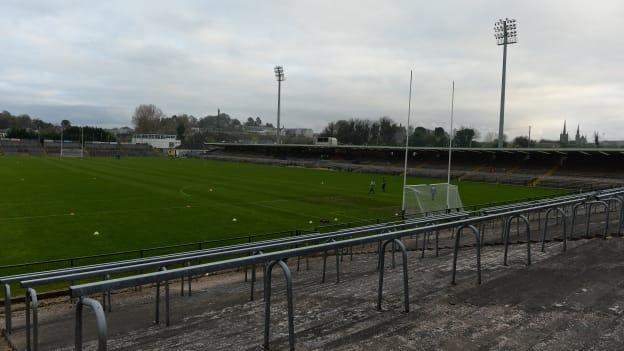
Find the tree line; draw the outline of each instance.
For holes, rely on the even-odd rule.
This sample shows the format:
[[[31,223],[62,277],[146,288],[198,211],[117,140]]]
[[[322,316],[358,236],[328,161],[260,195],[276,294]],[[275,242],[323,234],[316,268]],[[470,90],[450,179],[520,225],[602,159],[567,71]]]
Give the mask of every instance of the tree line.
[[[326,137],[336,137],[341,144],[366,145],[398,146],[405,145],[406,128],[400,124],[395,123],[390,117],[382,117],[377,120],[360,119],[356,118],[331,122],[324,128],[320,135]],[[410,126],[409,145],[419,147],[444,147],[449,145],[449,133],[442,127],[438,127],[431,129],[419,126],[414,128]],[[477,141],[478,135],[477,131],[471,128],[463,127],[455,131],[453,144],[458,147],[477,147],[482,145]]]
[[[274,128],[271,123],[263,123],[260,117],[249,117],[243,122],[225,113],[220,113],[199,118],[184,114],[169,117],[153,104],[137,106],[133,115],[132,121],[136,132],[147,133],[153,133],[176,134],[178,138],[188,143],[199,143],[207,141],[239,141],[242,137],[249,141],[264,142],[271,142],[271,136],[247,135],[242,134],[246,127],[257,127]],[[362,145],[399,146],[405,145],[406,127],[395,122],[390,117],[384,116],[376,120],[355,118],[347,119],[342,119],[328,123],[319,135],[323,137],[336,137],[340,144]],[[448,147],[450,137],[449,132],[442,127],[437,127],[430,129],[422,126],[410,127],[409,134],[409,145],[416,147]],[[488,134],[483,141],[478,141],[480,135],[478,131],[473,128],[463,126],[453,132],[453,145],[457,147],[497,147],[497,138]],[[525,136],[518,136],[508,143],[504,135],[504,146],[529,147],[529,139]],[[293,142],[306,143],[302,140],[295,140]],[[286,136],[284,142],[290,142]],[[536,142],[531,140],[532,146]]]
[[[81,127],[72,126],[69,120],[63,120],[60,125],[55,125],[30,116],[28,114],[14,115],[7,111],[0,112],[0,130],[6,130],[6,138],[31,139],[37,139],[42,140],[47,139],[60,140],[62,134],[63,140],[80,141],[84,137],[84,141],[106,141],[104,142],[116,141],[115,135],[102,128],[89,126]]]
[[[184,114],[168,116],[159,108],[152,104],[143,104],[136,107],[132,117],[132,123],[136,132],[141,133],[175,134],[179,139],[184,140],[197,133],[192,132],[192,128],[197,128],[201,130],[208,130],[218,132],[242,132],[245,127],[259,127],[274,128],[271,123],[263,123],[260,117],[249,117],[244,123],[237,119],[232,117],[226,113],[219,113],[215,115],[210,115],[200,118],[190,115]]]
[[[183,114],[168,116],[159,108],[152,104],[143,104],[136,107],[132,117],[132,122],[136,133],[174,134],[181,140],[190,144],[211,141],[228,141],[235,142],[243,140],[266,143],[274,142],[274,136],[267,134],[243,133],[251,127],[275,128],[271,123],[263,123],[260,117],[249,117],[243,122],[225,113],[220,113],[199,118],[192,115]],[[14,115],[4,110],[0,115],[0,130],[6,130],[6,136],[10,138],[35,139],[60,139],[62,131],[64,140],[81,140],[82,132],[86,141],[116,141],[117,137],[105,129],[94,127],[74,127],[69,120],[63,120],[59,126],[25,114]],[[328,123],[321,132],[320,136],[337,138],[340,144],[393,146],[405,145],[406,127],[396,123],[389,117],[385,116],[375,120],[354,118],[342,119]],[[443,127],[428,128],[418,125],[409,129],[409,145],[417,147],[443,147],[448,146],[450,135]],[[476,140],[481,136],[474,128],[461,127],[453,134],[453,145],[457,147],[495,147],[498,141],[492,133],[488,133],[482,142]],[[504,146],[529,147],[529,141],[526,136],[518,136],[510,142],[504,141]],[[283,142],[304,143],[312,140],[300,140],[293,137],[284,136]],[[532,140],[531,145],[536,143]]]

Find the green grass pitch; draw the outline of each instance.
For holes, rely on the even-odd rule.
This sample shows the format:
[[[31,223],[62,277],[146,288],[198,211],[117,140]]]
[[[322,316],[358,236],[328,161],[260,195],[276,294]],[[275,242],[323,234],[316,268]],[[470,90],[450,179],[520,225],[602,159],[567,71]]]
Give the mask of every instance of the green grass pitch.
[[[398,176],[386,176],[388,192],[380,193],[381,175],[188,159],[144,158],[94,158],[0,157],[0,231],[2,251],[0,265],[5,264],[101,253],[291,229],[308,229],[319,225],[321,219],[342,222],[394,215],[400,209],[402,178]],[[556,189],[533,188],[462,181],[458,186],[464,205],[523,199],[563,192]],[[368,195],[368,185],[372,177],[377,181],[377,194]],[[435,179],[411,178],[409,184],[441,182]]]

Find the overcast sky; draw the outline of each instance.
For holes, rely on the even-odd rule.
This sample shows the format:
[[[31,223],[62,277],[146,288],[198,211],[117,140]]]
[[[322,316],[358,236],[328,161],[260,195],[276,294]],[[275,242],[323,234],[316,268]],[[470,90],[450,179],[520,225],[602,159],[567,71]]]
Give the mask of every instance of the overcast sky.
[[[449,127],[451,81],[456,80],[456,124],[476,128],[484,135],[498,130],[502,48],[496,45],[492,26],[497,19],[506,17],[518,19],[518,43],[509,47],[506,122],[505,132],[511,136],[526,134],[531,124],[533,137],[557,138],[563,121],[589,135],[596,131],[607,139],[624,139],[624,39],[624,0],[531,0],[513,1],[489,0],[453,1],[447,0],[365,1],[323,0],[305,1],[60,1],[3,0],[0,15],[0,108],[15,113],[27,113],[55,123],[66,117],[76,124],[111,126],[129,125],[135,105],[152,102],[169,115],[185,113],[200,117],[216,113],[217,108],[241,120],[254,115],[275,123],[277,86],[272,69],[277,63],[285,67],[286,79],[282,88],[282,119],[285,127],[308,127],[319,131],[328,121],[354,117],[375,119],[386,114],[402,124],[406,122],[410,68],[414,70],[413,125]]]

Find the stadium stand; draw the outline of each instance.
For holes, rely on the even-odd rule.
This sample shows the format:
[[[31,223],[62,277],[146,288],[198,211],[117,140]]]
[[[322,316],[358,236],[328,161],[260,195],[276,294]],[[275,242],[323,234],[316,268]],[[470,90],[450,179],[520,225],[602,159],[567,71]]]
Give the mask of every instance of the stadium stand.
[[[62,150],[63,156],[72,157],[80,157],[82,154],[82,147],[79,143],[65,142],[61,145],[60,141],[45,140],[43,145],[44,145],[45,154],[52,156],[61,156],[61,148]]]
[[[94,156],[113,157],[120,155],[120,148],[115,142],[114,144],[108,143],[85,143],[85,151],[86,155],[90,156]]]
[[[468,180],[505,183],[535,186],[539,185],[575,189],[596,189],[613,187],[624,184],[624,151],[619,149],[501,149],[475,148],[458,148],[453,150],[452,177],[458,180]],[[208,145],[218,149],[209,153],[204,153],[202,157],[212,159],[232,159],[249,162],[331,168],[356,172],[376,172],[392,174],[400,174],[403,168],[404,149],[399,147],[291,145],[262,145],[214,143]],[[408,166],[410,175],[445,178],[446,174],[448,149],[442,148],[414,148],[409,149]]]
[[[40,144],[38,140],[11,139],[6,139],[2,138],[4,139],[0,139],[0,154],[9,155],[42,155],[44,151]]]
[[[127,156],[135,156],[139,157],[144,156],[155,156],[160,154],[156,150],[149,145],[145,144],[109,143],[85,143],[85,148],[87,156],[102,156],[106,157]]]
[[[163,155],[150,145],[144,144],[110,143],[85,142],[84,149],[84,156],[108,157],[125,156],[134,156],[138,157],[149,156],[156,156]],[[0,139],[0,155],[36,155],[61,156],[61,145],[59,141],[45,140],[42,145],[38,140],[8,139]],[[80,143],[74,142],[66,142],[62,144],[63,156],[74,157],[78,157],[83,156],[82,147]]]
[[[163,155],[151,146],[146,144],[120,144],[120,149],[122,156],[154,156]]]
[[[453,152],[452,178],[460,181],[465,180],[506,183],[522,185],[555,187],[585,190],[607,188],[624,184],[624,151],[617,149],[475,149],[457,148]],[[319,168],[333,168],[346,171],[401,174],[405,149],[398,147],[327,146],[303,145],[258,145],[213,143],[215,144],[183,145],[185,156],[281,165],[289,165]],[[409,175],[446,178],[447,150],[443,148],[409,148]],[[100,157],[133,156],[139,157],[164,155],[147,144],[105,143],[86,142],[84,155]],[[59,156],[61,148],[59,142],[45,141],[42,147],[38,140],[0,139],[0,153],[6,155],[42,155]],[[63,156],[82,156],[81,147],[79,143],[64,143]]]

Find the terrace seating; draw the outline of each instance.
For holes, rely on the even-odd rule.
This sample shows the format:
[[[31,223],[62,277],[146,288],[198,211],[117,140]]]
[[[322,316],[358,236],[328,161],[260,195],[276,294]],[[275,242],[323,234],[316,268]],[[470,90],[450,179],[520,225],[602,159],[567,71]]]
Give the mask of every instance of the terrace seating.
[[[82,153],[82,147],[80,143],[64,142],[61,146],[61,142],[51,141],[44,141],[44,147],[45,153],[50,156],[61,156],[61,149],[62,149],[63,156],[81,157]]]
[[[120,155],[120,146],[116,143],[85,143],[85,150],[88,156],[110,157],[114,157]]]
[[[9,139],[0,139],[0,153],[7,155],[40,155],[44,152],[38,140],[31,140]]]
[[[84,156],[108,157],[125,156],[154,156],[159,154],[150,145],[142,144],[129,144],[107,143],[100,143],[95,142],[91,143],[85,143],[84,148]],[[63,156],[82,156],[82,148],[81,144],[67,142],[62,145],[63,151]],[[60,156],[61,150],[61,143],[50,141],[45,143],[44,149],[47,155]]]
[[[153,156],[158,155],[157,151],[149,145],[145,144],[119,144],[121,153],[124,156]]]
[[[452,165],[452,178],[460,180],[470,180],[534,186],[553,186],[574,189],[595,189],[599,187],[610,187],[624,183],[624,152],[609,150],[604,152],[555,150],[499,150],[477,149],[459,149],[453,152]],[[400,174],[403,170],[404,154],[402,148],[357,146],[324,147],[312,146],[287,146],[231,144],[216,144],[209,144],[219,150],[200,156],[209,159],[218,159],[270,164],[293,164],[306,167],[325,167],[356,172],[375,172],[389,174]],[[448,166],[446,152],[443,148],[424,148],[410,150],[408,161],[408,175],[445,178]]]

